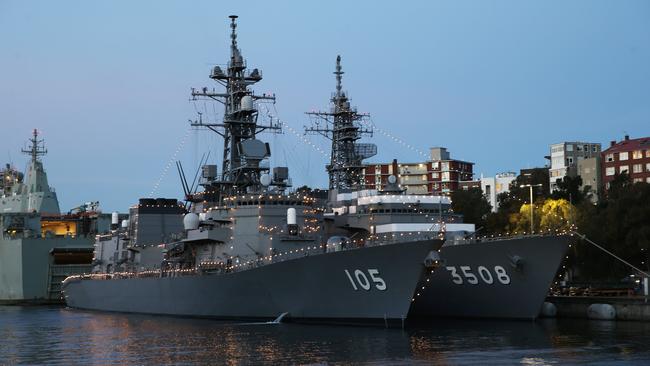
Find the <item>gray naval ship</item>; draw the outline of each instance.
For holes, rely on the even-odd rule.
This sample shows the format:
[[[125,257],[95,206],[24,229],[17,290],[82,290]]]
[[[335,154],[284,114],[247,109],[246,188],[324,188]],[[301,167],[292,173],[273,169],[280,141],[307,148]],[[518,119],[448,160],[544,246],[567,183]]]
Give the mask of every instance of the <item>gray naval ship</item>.
[[[220,101],[226,107],[222,123],[194,122],[194,126],[209,129],[219,134],[224,140],[222,174],[216,174],[216,166],[204,166],[201,185],[204,191],[196,193],[186,190],[186,198],[191,204],[190,212],[184,216],[185,235],[182,240],[166,246],[165,260],[161,268],[154,270],[99,273],[67,277],[62,286],[67,306],[81,309],[204,317],[248,319],[271,319],[288,315],[293,320],[327,322],[403,322],[407,316],[417,288],[424,277],[435,268],[437,251],[444,242],[436,236],[397,241],[353,238],[349,230],[328,225],[314,198],[306,194],[288,192],[290,181],[286,167],[274,167],[272,176],[266,161],[270,154],[270,146],[255,137],[264,130],[277,131],[280,123],[257,123],[259,103],[275,102],[275,95],[255,95],[249,87],[263,79],[259,69],[248,70],[237,43],[236,16],[231,16],[230,58],[226,70],[214,66],[210,77],[225,88],[225,93],[208,89],[192,90],[192,97]],[[356,149],[354,141],[350,141],[349,148]]]
[[[410,314],[412,318],[447,317],[534,319],[539,315],[541,307],[568,247],[570,235],[547,234],[491,239],[476,239],[474,224],[463,223],[462,216],[452,213],[449,196],[406,194],[399,184],[399,177],[391,175],[381,191],[365,189],[363,160],[377,154],[376,145],[356,142],[365,134],[372,135],[372,124],[364,123],[367,116],[350,107],[348,96],[342,91],[341,80],[343,74],[340,55],[336,61],[336,91],[331,100],[332,107],[329,112],[309,112],[313,122],[304,132],[324,136],[331,141],[331,159],[327,168],[329,175],[329,198],[324,218],[330,232],[338,230],[352,242],[379,240],[409,240],[442,236],[446,241],[439,254],[440,269],[432,272],[416,293]]]
[[[107,218],[85,206],[77,208],[75,213],[61,215],[56,193],[48,184],[47,176],[40,157],[46,153],[43,142],[38,136],[38,131],[34,130],[30,148],[22,151],[30,156],[26,175],[9,165],[0,171],[0,304],[49,303],[61,303],[60,289],[62,280],[71,275],[90,271],[93,252],[93,238],[96,233],[108,228]]]

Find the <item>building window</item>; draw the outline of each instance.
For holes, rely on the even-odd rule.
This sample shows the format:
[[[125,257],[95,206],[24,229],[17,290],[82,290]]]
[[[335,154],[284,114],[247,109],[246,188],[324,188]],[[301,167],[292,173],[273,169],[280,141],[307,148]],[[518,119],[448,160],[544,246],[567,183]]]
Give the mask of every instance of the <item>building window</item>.
[[[643,170],[643,165],[641,164],[634,164],[633,167],[633,173],[641,173]]]
[[[573,145],[571,144],[567,144],[566,147],[566,151],[573,151]]]
[[[432,172],[432,179],[438,179],[440,175],[439,174],[438,172],[434,172],[433,174]]]
[[[645,156],[647,157],[645,158],[650,158],[650,150],[646,150]]]
[[[640,150],[635,150],[637,151],[633,151],[633,159],[639,159],[643,158],[643,152]]]
[[[606,170],[605,175],[608,176],[613,176],[615,173],[615,167],[607,167]]]
[[[634,178],[633,181],[633,183],[643,183],[644,179],[642,178]]]
[[[608,153],[610,154],[606,154],[606,159],[604,159],[608,162],[613,162],[614,160],[614,154],[612,153]]]
[[[567,160],[567,166],[569,166],[573,164],[573,159],[572,157],[568,157]]]
[[[593,145],[592,148],[592,152],[597,152],[597,145]]]
[[[646,177],[646,182],[649,183],[650,183],[650,177]]]
[[[627,165],[621,165],[623,166],[619,166],[619,174],[621,174],[625,172],[625,173],[629,173],[629,166]]]
[[[646,172],[650,172],[650,163],[647,163],[646,166]]]
[[[623,152],[619,153],[619,160],[621,161],[628,160],[628,154],[629,156],[628,152]]]

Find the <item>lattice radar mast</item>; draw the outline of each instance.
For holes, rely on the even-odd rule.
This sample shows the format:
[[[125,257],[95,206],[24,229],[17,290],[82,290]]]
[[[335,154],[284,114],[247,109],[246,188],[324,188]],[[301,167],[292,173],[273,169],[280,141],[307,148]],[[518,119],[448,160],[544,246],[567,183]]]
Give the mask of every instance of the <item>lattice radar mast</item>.
[[[248,73],[246,62],[237,44],[236,20],[239,16],[231,15],[231,33],[230,58],[225,73],[219,65],[213,68],[210,77],[225,88],[225,92],[220,93],[206,87],[199,90],[192,88],[191,95],[193,100],[204,99],[221,102],[224,106],[224,114],[222,123],[212,123],[204,122],[202,118],[191,123],[192,126],[208,128],[223,137],[223,153],[222,174],[205,188],[219,195],[215,198],[218,202],[224,197],[248,193],[259,190],[261,174],[269,170],[260,166],[260,162],[270,156],[270,148],[268,144],[256,139],[256,134],[268,129],[277,132],[281,130],[280,124],[271,122],[267,125],[257,124],[258,114],[254,101],[265,100],[275,102],[275,94],[256,95],[249,87],[262,80],[262,73],[256,67]]]
[[[45,148],[44,144],[44,140],[38,138],[38,130],[33,128],[33,137],[29,141],[32,145],[28,148],[20,150],[26,154],[31,156],[31,161],[34,162],[38,161],[40,156],[47,154],[47,150]]]
[[[376,155],[377,149],[375,144],[356,142],[364,135],[372,135],[372,129],[363,127],[362,121],[369,115],[358,113],[356,107],[351,107],[346,93],[342,91],[342,75],[341,58],[339,54],[336,60],[336,69],[334,73],[336,77],[336,91],[331,98],[331,110],[327,112],[307,112],[312,121],[312,127],[305,127],[305,133],[319,134],[331,140],[331,159],[326,168],[329,175],[329,190],[337,189],[339,192],[364,189],[363,160]]]

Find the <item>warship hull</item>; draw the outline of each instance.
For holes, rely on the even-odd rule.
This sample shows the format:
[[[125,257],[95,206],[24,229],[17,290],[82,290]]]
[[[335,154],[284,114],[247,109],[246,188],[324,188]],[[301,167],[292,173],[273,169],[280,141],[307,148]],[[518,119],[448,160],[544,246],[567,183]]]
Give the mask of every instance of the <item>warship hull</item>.
[[[104,311],[231,319],[273,319],[286,312],[291,320],[335,323],[388,322],[403,321],[408,314],[414,292],[425,272],[423,262],[428,253],[438,249],[443,242],[439,240],[422,240],[305,256],[241,271],[223,274],[211,274],[175,277],[110,279],[106,280],[70,278],[63,283],[64,298],[68,306],[72,308]]]
[[[458,245],[442,246],[440,254],[443,264],[430,277],[425,290],[414,302],[411,315],[417,318],[434,318],[443,317],[476,318],[531,319],[537,318],[550,286],[568,248],[570,236],[552,236],[526,237]]]

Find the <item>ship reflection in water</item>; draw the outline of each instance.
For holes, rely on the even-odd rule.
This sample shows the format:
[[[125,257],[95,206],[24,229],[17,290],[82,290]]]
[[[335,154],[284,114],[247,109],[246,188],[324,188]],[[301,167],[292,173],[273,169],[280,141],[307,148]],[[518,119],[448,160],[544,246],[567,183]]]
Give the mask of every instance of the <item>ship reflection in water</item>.
[[[299,364],[328,363],[417,364],[528,364],[534,365],[586,363],[617,364],[646,364],[650,359],[650,323],[589,321],[583,320],[546,320],[534,322],[445,320],[409,327],[405,330],[364,327],[304,325],[294,324],[226,323],[212,320],[73,311],[58,307],[0,307],[0,364],[119,364],[123,365],[160,364]]]

